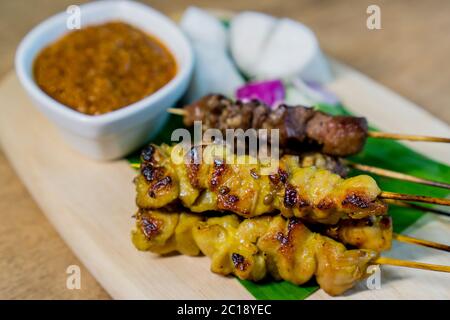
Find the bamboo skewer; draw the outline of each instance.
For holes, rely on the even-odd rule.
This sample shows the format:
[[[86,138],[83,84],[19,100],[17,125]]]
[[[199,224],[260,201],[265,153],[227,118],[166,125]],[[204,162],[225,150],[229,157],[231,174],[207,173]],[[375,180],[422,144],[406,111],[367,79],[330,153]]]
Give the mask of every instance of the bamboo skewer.
[[[441,210],[435,208],[422,206],[417,204],[405,202],[399,200],[389,199],[385,199],[385,202],[389,203],[393,205],[409,208],[410,208],[426,212],[429,212],[437,214],[446,216],[450,216],[450,212],[448,212]]]
[[[391,258],[385,257],[380,257],[376,259],[375,258],[374,263],[382,265],[387,265],[398,266],[417,269],[429,270],[441,272],[445,272],[450,273],[450,266],[445,266],[425,263],[410,261]]]
[[[355,169],[387,177],[399,180],[422,184],[441,188],[450,189],[450,184],[446,183],[429,180],[398,172],[376,167],[366,165],[352,162],[348,160],[343,160],[344,164]]]
[[[416,135],[400,134],[389,133],[374,131],[369,131],[367,136],[374,138],[387,139],[400,140],[415,141],[436,142],[450,143],[450,138],[437,137],[427,136]]]
[[[184,116],[186,115],[186,111],[184,109],[176,108],[168,108],[167,111],[168,112],[172,114],[178,115],[180,116]]]
[[[436,137],[416,135],[400,134],[389,133],[374,131],[368,131],[368,137],[386,139],[400,140],[417,141],[437,142],[450,143],[450,138]],[[177,115],[182,116],[186,116],[186,110],[179,108],[167,108],[167,112]]]
[[[427,247],[448,252],[450,252],[450,246],[444,244],[438,243],[431,241],[420,239],[415,238],[399,234],[394,233],[393,235],[393,239],[394,239],[401,242],[413,244]]]
[[[392,192],[384,191],[382,191],[379,196],[380,198],[385,199],[390,199],[408,201],[427,203],[443,205],[448,206],[450,206],[450,199],[432,197],[417,195],[412,195]]]

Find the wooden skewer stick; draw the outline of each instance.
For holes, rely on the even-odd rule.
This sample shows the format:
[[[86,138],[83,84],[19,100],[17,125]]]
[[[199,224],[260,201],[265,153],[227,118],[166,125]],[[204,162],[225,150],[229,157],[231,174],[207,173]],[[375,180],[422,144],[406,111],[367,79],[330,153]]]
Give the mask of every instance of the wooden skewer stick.
[[[373,138],[390,139],[399,140],[418,141],[439,142],[450,143],[450,138],[423,136],[416,135],[400,134],[389,133],[374,131],[369,131],[368,136]],[[179,108],[167,108],[167,112],[177,115],[182,116],[186,116],[186,110]]]
[[[180,116],[184,116],[186,115],[186,111],[184,109],[176,108],[168,108],[167,111],[168,112],[172,114],[178,115]]]
[[[368,131],[368,136],[373,138],[390,139],[399,140],[418,141],[437,142],[450,143],[450,138],[437,137],[427,136],[416,135],[400,134],[389,133],[374,131]]]
[[[450,206],[450,199],[432,197],[417,195],[413,195],[397,193],[394,192],[382,191],[379,196],[380,198],[385,199],[391,199],[407,201],[419,202],[435,204]]]
[[[445,266],[425,263],[410,261],[403,260],[385,257],[380,257],[376,259],[375,258],[374,263],[384,265],[389,265],[405,267],[419,269],[429,270],[441,272],[446,272],[450,273],[450,266]]]
[[[450,216],[450,212],[448,212],[441,210],[435,208],[422,206],[417,204],[405,202],[398,200],[390,199],[386,199],[385,201],[390,204],[403,207],[410,208],[426,212],[431,212],[437,214],[446,216]]]
[[[415,238],[399,234],[394,233],[393,235],[393,239],[394,239],[401,242],[413,244],[423,246],[440,250],[448,252],[450,252],[450,246],[444,244],[438,243],[431,241],[420,239]]]
[[[446,189],[450,189],[450,184],[446,183],[429,180],[398,172],[376,167],[366,165],[352,162],[347,160],[342,160],[345,164],[352,168],[376,174],[380,176],[383,176],[399,180],[422,184],[431,186],[444,188]]]

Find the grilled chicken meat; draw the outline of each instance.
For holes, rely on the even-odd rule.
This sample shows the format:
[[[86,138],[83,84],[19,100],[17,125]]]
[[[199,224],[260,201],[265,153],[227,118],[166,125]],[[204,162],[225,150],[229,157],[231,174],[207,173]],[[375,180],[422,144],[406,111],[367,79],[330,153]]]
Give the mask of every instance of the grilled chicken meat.
[[[326,170],[314,167],[302,168],[295,156],[282,156],[276,168],[269,168],[264,164],[249,156],[238,156],[231,152],[227,152],[225,147],[216,145],[194,147],[186,153],[179,145],[174,147],[150,145],[143,150],[141,157],[141,171],[135,180],[138,207],[148,209],[157,209],[178,201],[185,207],[194,212],[219,211],[229,211],[244,217],[253,217],[268,213],[280,212],[285,217],[298,217],[310,222],[328,224],[336,224],[342,218],[360,219],[371,216],[384,215],[387,211],[387,205],[376,197],[381,193],[374,179],[366,174],[345,179]],[[173,161],[174,157],[180,160]]]
[[[320,234],[312,232],[297,218],[286,219],[280,215],[251,218],[240,221],[236,215],[209,218],[187,213],[172,213],[142,209],[138,212],[136,228],[132,234],[132,240],[137,249],[162,254],[173,252],[196,256],[201,253],[211,258],[211,271],[224,275],[233,274],[241,279],[258,281],[269,275],[278,280],[282,279],[298,285],[304,284],[314,276],[321,288],[331,295],[339,295],[352,287],[366,275],[367,266],[378,255],[376,251],[359,249],[347,250],[344,245]]]
[[[393,231],[392,226],[392,220],[390,216],[372,216],[365,219],[356,220],[352,219],[344,219],[334,226],[324,226],[322,225],[316,230],[322,233],[345,244],[358,248],[370,249],[378,252],[390,250],[392,242]]]
[[[299,159],[299,165],[302,167],[314,167],[327,170],[340,176],[344,178],[346,177],[350,169],[342,163],[342,161],[338,158],[317,152],[305,152],[307,153],[302,153],[298,155]],[[287,154],[297,155],[293,152]]]
[[[368,127],[366,119],[361,117],[343,116],[332,116],[310,108],[301,106],[291,107],[282,105],[275,109],[270,108],[260,101],[255,100],[245,103],[238,101],[234,102],[221,95],[214,94],[206,96],[190,105],[183,107],[186,111],[183,121],[186,126],[192,126],[195,121],[202,121],[203,129],[216,128],[225,132],[226,129],[279,129],[280,136],[279,147],[294,146],[303,149],[313,149],[330,155],[343,157],[355,154],[361,151],[364,146],[367,137]]]

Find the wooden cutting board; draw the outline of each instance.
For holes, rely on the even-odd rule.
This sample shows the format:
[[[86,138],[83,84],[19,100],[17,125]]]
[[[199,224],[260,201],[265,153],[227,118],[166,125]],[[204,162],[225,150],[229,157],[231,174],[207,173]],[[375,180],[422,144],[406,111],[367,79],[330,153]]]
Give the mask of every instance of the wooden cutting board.
[[[136,251],[130,241],[130,231],[133,225],[131,215],[135,212],[133,178],[135,173],[125,160],[110,162],[99,162],[87,159],[69,148],[62,140],[54,126],[36,110],[25,94],[14,73],[10,73],[0,85],[0,142],[5,153],[34,198],[58,231],[75,253],[114,299],[252,299],[251,294],[235,279],[222,277],[209,272],[209,259],[204,257],[192,258],[177,255],[163,258],[150,254]],[[450,136],[450,127],[418,107],[348,67],[332,61],[332,66],[337,79],[328,87],[339,95],[346,107],[356,114],[364,115],[379,128],[386,131],[444,136]],[[431,298],[450,299],[450,274],[391,267],[382,267],[381,290],[368,290],[363,283],[340,298],[357,299],[380,299]],[[427,214],[405,232],[414,236],[450,244],[450,218]],[[439,251],[395,243],[393,249],[388,255],[403,259],[416,260],[437,264],[450,265],[450,255]],[[410,147],[439,161],[450,164],[450,148],[446,145],[434,143],[407,143]],[[330,299],[328,295],[319,289],[309,299]]]

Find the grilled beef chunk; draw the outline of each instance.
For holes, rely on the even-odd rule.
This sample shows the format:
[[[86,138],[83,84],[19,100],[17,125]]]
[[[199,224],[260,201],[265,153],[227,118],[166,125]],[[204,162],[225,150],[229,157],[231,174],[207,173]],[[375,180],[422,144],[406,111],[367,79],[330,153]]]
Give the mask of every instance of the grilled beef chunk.
[[[238,101],[234,102],[221,95],[212,94],[204,97],[198,101],[185,107],[186,114],[183,121],[186,126],[192,126],[195,121],[202,121],[203,129],[216,128],[225,132],[226,129],[280,129],[280,139],[279,144],[282,148],[294,145],[298,148],[305,150],[313,150],[322,152],[329,155],[345,157],[360,152],[364,146],[367,135],[368,126],[365,118],[346,116],[332,116],[308,107],[301,106],[291,107],[284,105],[271,109],[260,101],[254,100],[247,102]]]

